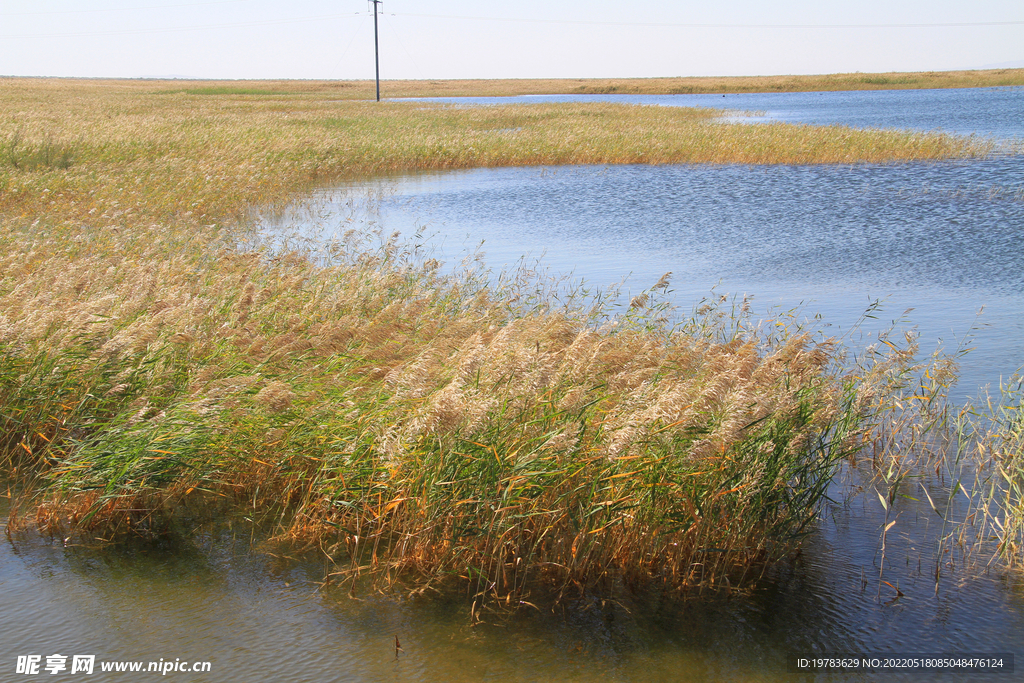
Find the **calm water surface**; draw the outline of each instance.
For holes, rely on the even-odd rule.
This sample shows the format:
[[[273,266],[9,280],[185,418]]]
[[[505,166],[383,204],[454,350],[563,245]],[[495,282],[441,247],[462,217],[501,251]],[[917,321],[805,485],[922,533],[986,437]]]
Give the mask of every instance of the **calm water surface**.
[[[278,225],[298,227],[320,225],[330,233],[339,215],[410,235],[422,231],[441,258],[454,263],[479,249],[495,270],[537,258],[554,273],[571,274],[601,288],[625,280],[625,293],[643,291],[671,270],[674,302],[685,312],[712,291],[731,296],[752,295],[758,311],[801,309],[803,317],[822,316],[819,325],[838,335],[846,334],[873,300],[883,301],[882,312],[861,332],[874,334],[893,325],[918,331],[923,352],[969,346],[975,349],[963,360],[958,399],[976,396],[982,387],[997,387],[1024,363],[1024,156],[1005,156],[986,160],[855,166],[631,166],[489,169],[408,176],[362,183],[321,194],[314,213],[297,212],[279,219]]]
[[[200,527],[190,540],[104,551],[15,535],[0,543],[0,680],[29,680],[14,673],[17,655],[95,654],[98,661],[209,660],[210,674],[167,674],[180,681],[531,681],[812,680],[787,672],[787,657],[797,653],[929,654],[1012,653],[1024,668],[1024,588],[1018,576],[972,564],[940,544],[944,524],[920,495],[923,487],[951,519],[965,515],[962,497],[946,500],[955,473],[934,473],[907,481],[887,515],[870,486],[850,499],[845,494],[869,482],[854,468],[835,489],[836,500],[800,553],[778,567],[752,593],[673,600],[653,594],[605,604],[584,600],[554,614],[531,611],[471,628],[467,605],[461,595],[417,600],[364,593],[355,600],[321,581],[329,568],[320,560],[293,561],[254,549],[247,525]],[[709,292],[752,295],[760,309],[801,307],[842,334],[873,298],[887,299],[875,332],[913,306],[909,319],[920,329],[923,345],[954,347],[972,329],[976,348],[964,365],[967,394],[1024,364],[1024,249],[1024,169],[1020,157],[1006,156],[982,161],[847,167],[601,167],[489,170],[403,177],[333,189],[267,227],[346,229],[353,222],[430,236],[434,250],[453,262],[482,243],[489,264],[496,269],[528,255],[599,286],[622,280],[632,293],[651,286],[665,271],[673,271],[674,297],[684,310]],[[1021,137],[1023,88],[987,90],[680,97],[650,103],[757,109],[773,120],[945,130],[1008,139]],[[1019,680],[1018,674],[870,675],[862,680]],[[91,680],[133,681],[147,674],[97,674]],[[405,653],[396,661],[393,636],[400,636]],[[879,531],[891,521],[884,553]]]
[[[927,504],[899,496],[887,517],[871,490],[832,508],[798,554],[778,566],[751,592],[671,599],[654,593],[612,602],[584,599],[551,611],[487,616],[483,625],[471,626],[465,595],[418,599],[361,592],[352,600],[347,590],[322,585],[329,568],[322,560],[292,561],[273,548],[253,551],[252,530],[245,524],[197,529],[190,540],[101,551],[16,534],[0,544],[0,652],[0,680],[13,682],[17,654],[94,654],[98,661],[210,661],[209,674],[167,674],[175,681],[539,681],[816,680],[788,670],[794,654],[859,653],[867,655],[1012,654],[1018,667],[1024,656],[1024,584],[1018,577],[972,565],[963,568],[960,554],[942,552],[942,521]],[[823,677],[819,680],[976,680],[962,673]],[[921,499],[919,486],[926,486],[940,509],[947,510],[945,485],[931,476],[906,487],[904,494]],[[131,675],[96,671],[91,681],[136,680]],[[1018,670],[975,679],[997,681],[1020,680]],[[879,528],[895,519],[882,555]],[[852,471],[846,485],[865,485],[864,474]],[[955,500],[946,513],[954,518],[965,512]],[[405,651],[396,661],[393,644],[397,634]]]

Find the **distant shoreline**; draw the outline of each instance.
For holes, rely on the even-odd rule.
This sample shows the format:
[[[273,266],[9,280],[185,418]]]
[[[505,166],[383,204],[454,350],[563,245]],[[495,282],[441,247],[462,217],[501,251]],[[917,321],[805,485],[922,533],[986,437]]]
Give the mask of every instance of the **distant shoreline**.
[[[384,98],[409,97],[530,95],[561,94],[717,94],[911,89],[942,89],[1011,86],[1024,86],[1024,68],[962,71],[925,72],[853,73],[819,75],[726,77],[538,79],[382,80],[381,93]],[[282,94],[319,93],[345,99],[374,99],[376,86],[372,80],[261,80],[52,78],[44,80],[94,81],[98,83],[127,82],[142,82],[172,86],[176,88],[197,86],[244,88]],[[31,80],[28,78],[6,76],[0,80]]]

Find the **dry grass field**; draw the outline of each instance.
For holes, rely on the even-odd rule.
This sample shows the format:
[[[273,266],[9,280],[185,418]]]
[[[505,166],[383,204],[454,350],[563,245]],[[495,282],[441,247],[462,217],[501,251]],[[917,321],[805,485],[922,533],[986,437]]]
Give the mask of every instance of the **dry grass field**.
[[[642,78],[632,79],[501,79],[479,80],[383,80],[382,98],[534,95],[545,94],[708,94],[950,88],[971,88],[1024,85],[1024,68],[945,72],[913,72],[863,73],[793,76]],[[315,93],[338,99],[375,99],[374,81],[149,81],[153,86],[172,90],[181,89],[197,92],[237,92],[290,94]]]

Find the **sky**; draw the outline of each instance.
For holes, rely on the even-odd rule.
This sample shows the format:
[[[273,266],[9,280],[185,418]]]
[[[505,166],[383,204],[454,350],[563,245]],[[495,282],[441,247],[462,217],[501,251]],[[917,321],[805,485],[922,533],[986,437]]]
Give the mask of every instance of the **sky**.
[[[381,79],[673,77],[678,76],[737,76],[977,69],[1024,66],[1024,3],[1019,0],[794,0],[647,1],[601,0],[385,0],[378,8]],[[374,77],[373,4],[363,0],[0,0],[0,76],[243,79],[366,79]]]

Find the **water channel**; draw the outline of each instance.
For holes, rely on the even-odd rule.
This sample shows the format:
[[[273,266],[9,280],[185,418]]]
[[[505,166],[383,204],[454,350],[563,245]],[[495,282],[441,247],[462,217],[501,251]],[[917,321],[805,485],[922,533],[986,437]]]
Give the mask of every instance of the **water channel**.
[[[964,498],[948,494],[958,472],[939,469],[911,480],[889,510],[884,509],[862,471],[849,468],[819,526],[798,554],[771,570],[763,582],[743,593],[674,597],[652,595],[622,597],[618,602],[584,599],[555,610],[489,616],[472,627],[465,596],[356,595],[322,583],[327,567],[317,558],[289,559],[280,548],[255,542],[260,533],[245,519],[192,528],[178,540],[106,550],[62,545],[62,541],[18,534],[0,543],[0,681],[26,679],[14,673],[18,655],[96,655],[95,681],[125,681],[157,674],[101,673],[100,661],[209,661],[210,672],[166,674],[179,681],[524,681],[817,680],[789,669],[795,654],[854,653],[877,655],[1006,654],[1024,668],[1024,580],[939,543],[948,528],[920,493],[927,492],[948,520],[966,514]],[[525,255],[599,286],[622,280],[633,294],[672,270],[674,295],[681,309],[711,293],[751,294],[762,310],[798,308],[843,334],[873,298],[885,299],[881,328],[892,319],[919,329],[923,348],[940,343],[953,348],[970,332],[976,349],[964,360],[963,397],[1014,372],[1024,358],[1024,159],[1005,154],[981,161],[817,167],[609,167],[498,169],[392,178],[323,191],[308,206],[267,226],[302,228],[306,220],[332,231],[358,223],[428,236],[440,257],[453,261],[482,247],[492,268],[514,263]],[[759,110],[765,119],[953,131],[1008,140],[1024,137],[1024,88],[982,90],[635,98],[641,103]],[[823,676],[819,680],[1018,680],[1008,668],[981,676],[961,671]],[[883,554],[879,531],[894,520]],[[396,658],[394,638],[400,636],[403,650]],[[841,496],[862,486],[863,495]]]

